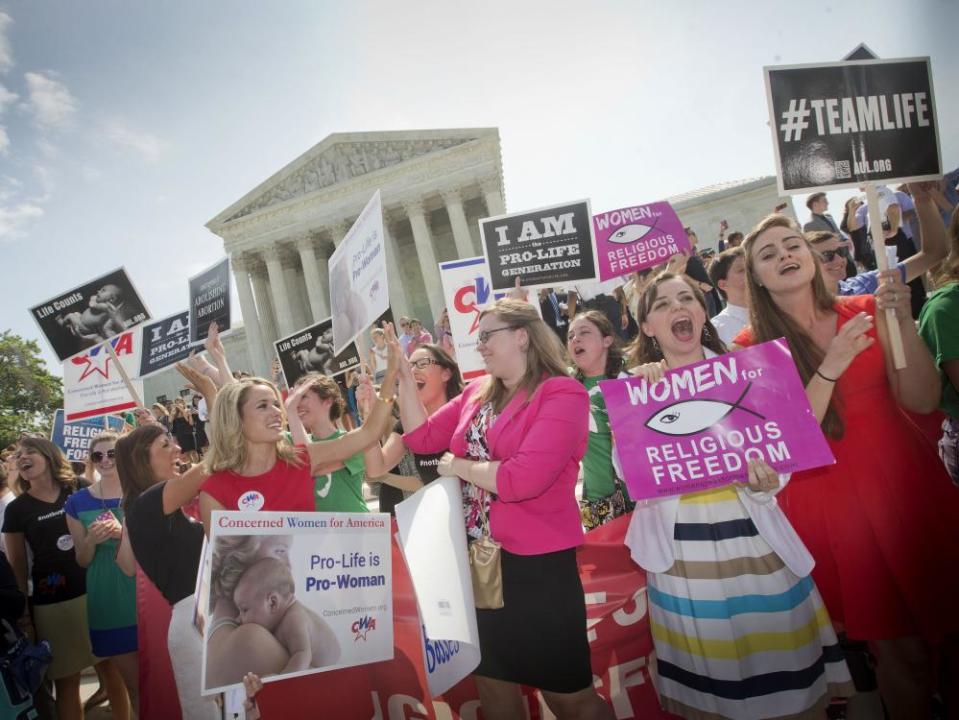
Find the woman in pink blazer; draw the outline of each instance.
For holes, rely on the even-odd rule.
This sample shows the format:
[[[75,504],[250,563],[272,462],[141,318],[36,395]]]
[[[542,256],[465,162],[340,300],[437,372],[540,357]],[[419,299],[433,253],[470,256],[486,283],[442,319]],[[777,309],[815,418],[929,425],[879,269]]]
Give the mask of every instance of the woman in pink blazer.
[[[574,549],[584,540],[575,489],[579,465],[587,444],[589,403],[585,388],[567,375],[560,342],[528,303],[505,298],[480,315],[478,348],[490,373],[427,418],[410,372],[401,368],[399,401],[406,445],[417,454],[447,451],[439,463],[439,474],[462,478],[464,515],[469,542],[487,532],[501,544],[504,608],[477,610],[482,659],[474,675],[487,720],[525,717],[520,684],[539,688],[554,714],[564,718],[613,718],[612,711],[593,690],[584,595],[577,568]]]

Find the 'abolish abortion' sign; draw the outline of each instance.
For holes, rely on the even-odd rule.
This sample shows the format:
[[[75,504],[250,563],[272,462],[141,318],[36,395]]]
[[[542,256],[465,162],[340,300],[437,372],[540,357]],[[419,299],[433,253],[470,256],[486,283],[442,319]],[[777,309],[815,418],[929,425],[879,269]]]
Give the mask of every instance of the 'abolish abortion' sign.
[[[641,377],[600,382],[630,496],[634,499],[655,498],[703,490],[747,479],[748,460],[761,458],[780,473],[795,472],[836,462],[814,415],[785,341],[780,339],[668,371],[661,381],[651,384]]]
[[[766,90],[777,162],[779,192],[789,194],[858,186],[868,183],[938,179],[942,172],[931,75],[928,57],[896,60],[872,60],[765,68]]]

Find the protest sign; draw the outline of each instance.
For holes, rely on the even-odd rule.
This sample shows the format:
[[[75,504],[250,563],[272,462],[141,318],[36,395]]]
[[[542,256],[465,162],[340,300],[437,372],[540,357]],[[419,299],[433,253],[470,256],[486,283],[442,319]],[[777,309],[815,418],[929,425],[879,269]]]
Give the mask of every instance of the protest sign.
[[[184,311],[158,321],[142,325],[142,339],[141,356],[138,376],[145,377],[154,374],[188,357],[191,349],[190,338],[189,311]]]
[[[275,342],[274,346],[287,386],[291,389],[298,379],[309,372],[318,372],[331,377],[336,376],[360,365],[360,357],[355,343],[351,343],[343,352],[334,355],[333,342],[333,318],[328,318],[316,324]]]
[[[508,290],[515,286],[516,278],[520,278],[524,288],[533,288],[559,286],[597,279],[597,273],[590,207],[588,199],[529,211],[481,219],[479,223],[484,253],[487,260],[493,290]]]
[[[58,409],[55,413],[50,439],[54,444],[62,450],[68,461],[85,461],[88,455],[91,441],[97,435],[108,430],[119,433],[123,430],[124,422],[122,418],[109,416],[72,422],[65,422],[64,410]]]
[[[428,685],[431,696],[437,696],[450,689],[473,671],[480,662],[479,641],[472,583],[463,524],[462,497],[459,478],[443,477],[431,483],[397,505],[395,509],[401,544],[416,594],[423,625]]]
[[[496,293],[492,291],[487,263],[483,256],[438,263],[457,361],[463,379],[467,381],[486,374],[484,363],[476,348],[480,312],[485,306],[506,295],[505,291]]]
[[[399,550],[394,543],[394,576],[395,656],[392,661],[266,685],[257,698],[263,717],[281,717],[287,720],[313,720],[317,707],[330,708],[331,698],[335,698],[335,709],[329,712],[339,720],[405,720],[412,718],[436,720],[476,720],[481,709],[473,677],[468,677],[438,697],[431,698],[426,678],[420,628],[413,589]],[[631,560],[623,539],[631,516],[626,515],[588,533],[576,554],[587,605],[587,631],[596,690],[621,720],[641,718],[655,720],[675,717],[661,709],[653,679],[655,658],[649,624],[645,573]],[[524,686],[522,717],[538,720],[554,717],[547,709],[540,693]]]
[[[140,332],[128,331],[108,341],[112,347],[113,353],[103,344],[95,346],[85,353],[73,357],[63,364],[63,377],[65,421],[70,422],[130,410],[141,404],[142,381],[127,379],[136,374],[140,358]],[[128,376],[124,379],[123,372]]]
[[[390,516],[383,514],[343,513],[215,512],[211,524],[210,600],[203,644],[203,694],[211,694],[241,683],[245,672],[242,656],[255,652],[254,646],[236,656],[218,652],[221,645],[210,644],[218,621],[239,610],[238,624],[254,624],[268,631],[286,650],[290,659],[285,667],[263,678],[265,682],[392,659],[393,653]]]
[[[691,251],[691,246],[682,223],[668,202],[657,202],[646,205],[634,206],[594,215],[593,222],[600,282],[648,268],[665,262],[674,255]]]
[[[121,267],[31,308],[30,312],[56,355],[62,361],[117,335],[149,319],[150,315],[125,270]]]
[[[931,74],[928,57],[890,60],[862,60],[823,64],[764,67],[770,123],[776,157],[779,191],[784,194],[806,193],[885,182],[901,182],[940,179],[942,169]]]
[[[693,492],[747,479],[748,460],[761,458],[781,474],[835,463],[834,459],[809,403],[785,339],[779,339],[668,371],[661,381],[651,384],[642,378],[600,381],[630,497],[637,500]]]
[[[389,297],[381,199],[378,189],[329,259],[330,291],[335,353],[339,353],[389,308]]]
[[[189,320],[190,342],[193,346],[204,341],[208,334],[210,324],[215,321],[221,335],[225,335],[231,327],[230,271],[229,258],[225,258],[189,279]]]

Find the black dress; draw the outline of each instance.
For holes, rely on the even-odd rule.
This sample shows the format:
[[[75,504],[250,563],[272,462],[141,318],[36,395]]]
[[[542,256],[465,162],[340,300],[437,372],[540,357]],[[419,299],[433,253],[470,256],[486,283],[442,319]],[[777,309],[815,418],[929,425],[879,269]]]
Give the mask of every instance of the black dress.
[[[172,421],[170,429],[182,451],[185,452],[191,452],[196,450],[196,446],[193,427],[183,416],[177,416]]]

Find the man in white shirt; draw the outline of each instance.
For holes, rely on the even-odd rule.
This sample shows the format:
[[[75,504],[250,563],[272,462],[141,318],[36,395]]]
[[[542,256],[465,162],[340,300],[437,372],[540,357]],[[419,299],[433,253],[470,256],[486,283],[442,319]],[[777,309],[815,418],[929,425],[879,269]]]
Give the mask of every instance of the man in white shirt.
[[[726,301],[726,307],[710,320],[724,344],[728,346],[736,335],[749,323],[749,314],[747,304],[745,255],[743,247],[735,247],[726,250],[716,256],[709,268],[710,279]]]

